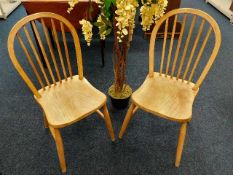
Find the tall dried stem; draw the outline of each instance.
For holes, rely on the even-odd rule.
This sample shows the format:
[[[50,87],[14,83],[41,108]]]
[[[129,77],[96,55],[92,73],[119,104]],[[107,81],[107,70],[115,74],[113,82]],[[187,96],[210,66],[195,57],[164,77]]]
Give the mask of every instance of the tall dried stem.
[[[122,39],[122,42],[119,42],[117,38],[117,29],[115,17],[113,23],[114,38],[113,57],[114,74],[115,82],[114,80],[115,93],[121,93],[124,87],[124,85],[126,82],[126,62],[128,51],[130,45],[130,41],[131,35],[130,33]]]

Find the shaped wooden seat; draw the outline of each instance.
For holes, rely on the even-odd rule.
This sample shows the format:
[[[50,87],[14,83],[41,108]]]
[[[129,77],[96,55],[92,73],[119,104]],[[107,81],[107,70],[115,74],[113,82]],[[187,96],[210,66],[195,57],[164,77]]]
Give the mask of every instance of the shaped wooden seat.
[[[181,123],[176,155],[175,167],[179,167],[187,128],[187,122],[191,120],[192,114],[192,105],[202,83],[216,58],[221,42],[221,35],[219,27],[215,20],[206,13],[196,9],[186,8],[180,8],[166,13],[156,24],[151,35],[149,53],[149,73],[141,87],[132,94],[132,103],[129,108],[126,115],[119,134],[119,138],[122,138],[129,123],[133,115],[139,108],[156,115],[157,116]],[[161,26],[164,26],[164,36],[162,46],[161,59],[158,59],[159,70],[155,71],[156,66],[155,53],[155,43],[159,42],[156,37]],[[177,41],[175,41],[175,35],[177,20],[182,18],[181,32]],[[209,44],[213,44],[213,48],[211,53],[204,52],[212,32],[215,41]],[[169,20],[174,21],[170,41],[168,41],[168,36]],[[200,73],[199,77],[195,83],[192,83],[197,67],[202,67],[202,71],[199,71]],[[203,60],[204,55],[207,57],[206,62],[202,63],[202,66],[199,66],[200,61]],[[187,28],[187,35],[184,34],[185,28]],[[198,18],[200,23],[196,22]],[[194,29],[198,29],[195,33]],[[207,26],[206,30],[203,28]]]
[[[106,96],[95,88],[84,78],[83,80],[79,80],[79,78],[77,75],[72,77],[74,78],[66,81],[63,80],[63,82],[61,85],[53,86],[44,92],[43,89],[39,90],[41,98],[36,98],[37,102],[43,107],[48,122],[52,127],[56,128],[60,128],[71,124],[82,119],[90,114],[96,112],[100,108],[106,103]]]
[[[106,103],[106,96],[101,92],[95,88],[84,78],[83,73],[82,55],[78,36],[75,29],[70,22],[61,16],[53,13],[46,12],[42,12],[27,16],[19,21],[12,29],[10,32],[8,40],[8,49],[11,60],[16,69],[33,93],[36,100],[40,105],[45,114],[44,119],[45,127],[49,128],[55,141],[58,155],[62,172],[66,172],[66,167],[63,144],[59,129],[60,128],[67,126],[84,118],[95,112],[96,112],[104,119],[112,141],[115,140],[114,132],[112,126]],[[65,31],[69,31],[74,41],[68,44],[74,44],[75,55],[74,59],[78,68],[78,75],[75,75],[72,70],[72,64],[70,60],[69,46],[67,43],[66,35]],[[19,49],[25,54],[28,65],[30,65],[32,69],[32,73],[26,73],[29,69],[27,66],[24,70],[20,62],[24,59],[23,54],[16,54]],[[55,46],[53,45],[49,36],[48,28],[46,27],[45,22],[50,24],[52,27],[52,35],[55,42]],[[38,41],[38,49],[33,39],[30,28],[32,28],[35,35],[35,40]],[[47,69],[43,65],[38,50],[41,50]],[[62,33],[58,33],[57,28],[59,28]],[[17,41],[20,47],[15,47]],[[28,77],[33,76],[34,74],[34,79]],[[40,86],[39,89],[35,85]],[[99,110],[103,109],[103,113]]]
[[[145,110],[161,117],[176,121],[185,122],[183,121],[188,121],[191,119],[192,111],[192,105],[195,97],[198,91],[193,91],[194,83],[187,84],[182,82],[182,80],[177,81],[176,79],[170,79],[170,77],[165,77],[164,73],[161,77],[158,72],[153,74],[155,75],[151,78],[148,76],[144,82],[141,87],[134,92],[132,96],[132,101],[139,107]]]

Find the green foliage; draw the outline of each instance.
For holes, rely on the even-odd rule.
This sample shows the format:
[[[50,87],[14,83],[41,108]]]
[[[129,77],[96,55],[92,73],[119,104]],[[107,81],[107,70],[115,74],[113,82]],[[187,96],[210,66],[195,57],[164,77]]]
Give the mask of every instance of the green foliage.
[[[112,24],[110,20],[103,15],[101,15],[101,20],[97,22],[96,22],[93,24],[99,28],[99,33],[100,35],[104,34],[106,36],[110,34],[112,30]]]
[[[114,6],[116,4],[116,0],[104,0],[105,4],[105,6],[106,10],[110,9],[112,3]]]
[[[116,0],[104,0],[104,6],[103,11],[102,11],[107,18],[110,18],[112,15],[112,11],[111,6],[116,4]]]
[[[108,26],[112,27],[112,24],[109,19],[108,19],[103,15],[101,15],[101,17],[104,23]]]

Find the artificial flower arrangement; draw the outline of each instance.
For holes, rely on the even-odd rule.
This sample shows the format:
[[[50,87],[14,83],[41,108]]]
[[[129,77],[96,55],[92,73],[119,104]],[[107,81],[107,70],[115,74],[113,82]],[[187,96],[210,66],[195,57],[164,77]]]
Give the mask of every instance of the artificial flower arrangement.
[[[140,7],[140,11],[142,30],[146,31],[151,29],[151,25],[163,15],[167,6],[168,0],[96,0],[95,2],[97,3],[100,9],[100,13],[98,16],[97,20],[94,24],[99,30],[99,35],[101,40],[105,40],[108,35],[112,32],[114,33],[113,63],[114,67],[114,77],[115,77],[113,85],[110,87],[108,92],[112,100],[113,99],[126,99],[128,100],[133,90],[126,83],[126,60],[130,43],[132,40],[133,33],[135,26],[135,19],[137,7]],[[87,19],[83,19],[79,21],[82,26],[82,32],[86,41],[88,46],[90,46],[93,34],[92,31],[93,26],[91,22],[86,20]],[[69,6],[68,13],[78,4],[79,0],[69,0]],[[124,105],[120,104],[123,102],[115,102],[115,106],[117,103],[121,105],[115,107],[123,107],[127,105],[127,101]],[[92,9],[90,4],[89,9],[90,13]],[[91,5],[92,0],[89,0]]]

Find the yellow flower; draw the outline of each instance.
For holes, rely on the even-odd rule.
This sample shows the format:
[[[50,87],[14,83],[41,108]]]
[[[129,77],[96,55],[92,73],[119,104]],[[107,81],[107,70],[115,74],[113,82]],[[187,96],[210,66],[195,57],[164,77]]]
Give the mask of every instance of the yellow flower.
[[[116,0],[116,5],[115,16],[117,31],[117,39],[121,43],[126,35],[131,42],[133,33],[135,26],[135,21],[136,9],[139,5],[137,0]],[[157,20],[164,14],[166,7],[168,3],[168,0],[156,0],[156,2],[149,0],[141,0],[142,4],[140,12],[142,19],[141,23],[143,31],[150,30],[152,24]],[[96,0],[97,3],[101,11],[95,24],[99,29],[100,40],[105,40],[106,36],[110,34],[112,29],[112,22],[109,18],[105,13],[105,0]],[[90,22],[85,20],[81,20],[80,23],[82,26],[82,31],[87,42],[89,46],[92,38],[92,30],[93,26]],[[68,0],[69,7],[67,11],[69,14],[73,10],[74,6],[80,1],[78,0]]]
[[[82,26],[82,32],[86,41],[88,46],[90,46],[90,41],[91,43],[93,33],[92,32],[93,25],[88,21],[84,19],[83,19],[80,21],[79,22]]]
[[[135,0],[116,0],[116,5],[117,9],[115,12],[115,13],[117,16],[115,18],[117,22],[116,25],[118,29],[117,32],[118,36],[117,37],[119,42],[122,42],[122,40],[126,35],[130,35],[130,39],[133,32],[133,28],[135,27],[135,23],[136,7],[138,6],[138,2]]]
[[[69,7],[67,11],[69,13],[73,10],[74,6],[80,1],[78,0],[69,0],[68,5],[69,3]]]
[[[167,0],[158,0],[157,3],[152,3],[152,1],[148,0],[147,3],[143,3],[143,5],[140,9],[140,13],[142,18],[142,20],[141,24],[143,28],[143,31],[150,30],[151,25],[162,16],[163,16],[164,13],[168,2]]]

